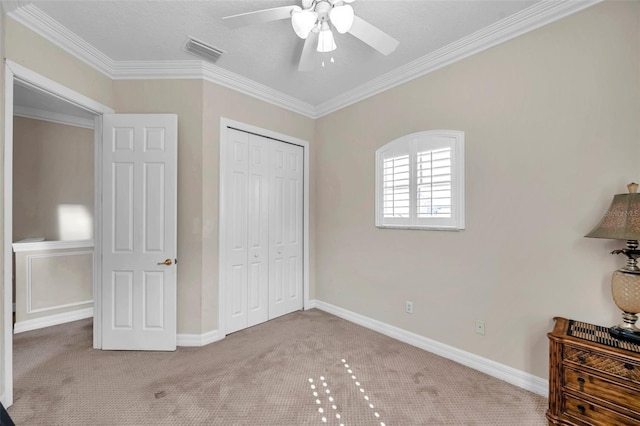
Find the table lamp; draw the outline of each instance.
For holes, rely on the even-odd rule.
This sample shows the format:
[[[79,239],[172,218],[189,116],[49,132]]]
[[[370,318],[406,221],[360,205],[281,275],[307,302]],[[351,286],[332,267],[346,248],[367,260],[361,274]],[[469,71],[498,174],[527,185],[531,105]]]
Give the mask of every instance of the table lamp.
[[[600,222],[586,237],[626,240],[627,248],[618,250],[614,250],[611,254],[624,254],[627,258],[627,264],[613,273],[611,286],[613,299],[616,304],[622,311],[623,322],[609,329],[609,333],[616,338],[640,344],[640,329],[635,325],[640,311],[640,269],[637,264],[637,259],[640,255],[638,248],[638,241],[640,237],[640,196],[637,192],[638,184],[632,182],[627,186],[629,193],[615,195],[610,206]]]

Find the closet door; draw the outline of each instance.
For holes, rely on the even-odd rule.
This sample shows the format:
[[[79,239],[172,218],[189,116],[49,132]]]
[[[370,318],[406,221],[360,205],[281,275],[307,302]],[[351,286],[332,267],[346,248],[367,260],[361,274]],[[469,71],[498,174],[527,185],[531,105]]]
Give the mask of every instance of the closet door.
[[[229,334],[291,312],[302,309],[303,269],[303,241],[303,148],[298,146],[228,128],[226,145],[224,190],[225,216],[225,275],[225,333]]]
[[[246,328],[248,324],[247,282],[248,276],[247,268],[248,258],[248,217],[247,213],[248,197],[247,193],[249,168],[248,164],[249,134],[231,129],[227,129],[227,145],[225,187],[225,207],[227,230],[226,234],[225,297],[226,333],[230,333]]]
[[[269,235],[268,219],[269,215],[269,193],[268,189],[269,179],[269,153],[270,139],[255,135],[249,135],[249,144],[248,223],[248,327],[267,321],[269,317],[268,305]]]
[[[269,319],[302,309],[303,303],[302,293],[303,283],[303,192],[303,148],[299,146],[271,140],[270,159],[270,191],[269,246]]]
[[[268,304],[268,257],[269,178],[269,154],[270,140],[266,138],[228,128],[227,172],[226,205],[228,222],[227,235],[226,304],[227,334],[267,321],[269,317]]]

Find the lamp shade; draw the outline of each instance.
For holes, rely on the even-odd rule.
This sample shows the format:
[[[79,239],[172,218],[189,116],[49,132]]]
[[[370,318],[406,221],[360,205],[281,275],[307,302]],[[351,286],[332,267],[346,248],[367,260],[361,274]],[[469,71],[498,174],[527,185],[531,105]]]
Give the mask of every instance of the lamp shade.
[[[333,7],[329,13],[329,15],[331,22],[339,33],[343,34],[349,31],[354,21],[354,12],[353,8],[349,5],[344,5],[340,6]]]
[[[631,193],[615,195],[609,208],[605,213],[599,224],[590,232],[585,237],[616,239],[623,240],[640,240],[640,194],[633,192]],[[630,184],[630,191],[637,189],[637,184]]]
[[[317,51],[322,53],[334,51],[337,47],[335,43],[333,35],[326,21],[322,23],[322,28],[319,34],[318,41]]]
[[[296,34],[302,39],[306,39],[311,31],[315,25],[317,21],[317,13],[311,10],[302,10],[298,11],[294,10],[291,16],[291,20],[292,26]]]

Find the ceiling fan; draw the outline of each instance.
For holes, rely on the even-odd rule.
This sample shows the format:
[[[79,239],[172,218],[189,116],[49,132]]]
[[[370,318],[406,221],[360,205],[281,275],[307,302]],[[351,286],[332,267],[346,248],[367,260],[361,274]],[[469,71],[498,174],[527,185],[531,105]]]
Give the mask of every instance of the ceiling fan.
[[[301,0],[302,7],[295,5],[272,8],[224,17],[223,20],[228,27],[233,28],[286,19],[291,19],[292,26],[296,34],[305,41],[298,67],[298,71],[313,71],[313,51],[315,45],[318,52],[331,52],[337,48],[332,31],[332,27],[340,34],[349,33],[383,54],[388,55],[395,50],[399,42],[373,25],[355,15],[351,3],[356,0]]]

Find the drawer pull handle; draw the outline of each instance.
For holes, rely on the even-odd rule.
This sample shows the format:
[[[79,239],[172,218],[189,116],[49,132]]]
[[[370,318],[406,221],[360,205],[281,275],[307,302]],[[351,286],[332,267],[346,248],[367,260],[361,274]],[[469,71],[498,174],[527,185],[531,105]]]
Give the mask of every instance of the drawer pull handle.
[[[634,366],[632,364],[626,363],[625,362],[624,367],[625,369],[629,370],[633,370],[634,368]]]
[[[585,362],[586,360],[586,355],[582,354],[578,355],[578,360],[582,362]]]
[[[576,380],[582,385],[584,385],[585,381],[585,379],[581,377],[580,377]]]
[[[578,405],[577,407],[578,411],[582,414],[585,414],[586,409],[585,408],[583,405]]]

